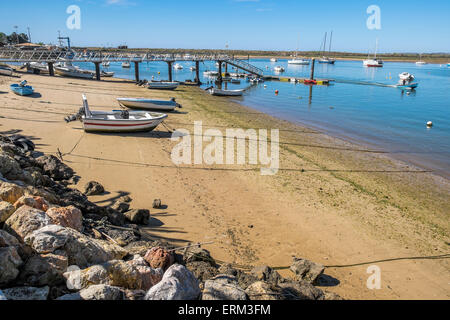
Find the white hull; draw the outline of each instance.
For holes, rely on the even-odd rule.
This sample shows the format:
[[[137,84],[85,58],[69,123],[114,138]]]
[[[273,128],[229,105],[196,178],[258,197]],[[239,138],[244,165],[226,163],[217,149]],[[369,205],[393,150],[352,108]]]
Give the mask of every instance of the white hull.
[[[423,61],[419,61],[415,63],[417,64],[415,65],[425,65],[428,63]]]
[[[75,69],[63,67],[54,67],[55,72],[59,75],[69,77],[81,78],[88,79],[93,79],[94,75],[93,73],[89,72],[83,72]]]
[[[288,64],[299,65],[309,65],[310,63],[310,61],[309,60],[297,59],[292,59],[294,60],[290,60],[289,59]]]
[[[363,61],[363,65],[367,67],[383,67],[383,62],[381,60],[369,59]]]
[[[211,95],[220,96],[242,96],[244,92],[244,90],[223,90],[215,88],[210,88],[209,91]]]
[[[122,68],[130,68],[130,63],[122,63]]]
[[[148,85],[148,89],[155,89],[168,90],[172,90],[176,89],[179,85],[179,83],[175,82],[149,82]]]
[[[13,72],[14,71],[10,68],[4,68],[0,67],[0,75],[12,76]]]
[[[157,110],[172,111],[180,105],[174,101],[162,101],[140,98],[117,98],[118,102],[124,106],[130,108],[134,109],[153,110]]]

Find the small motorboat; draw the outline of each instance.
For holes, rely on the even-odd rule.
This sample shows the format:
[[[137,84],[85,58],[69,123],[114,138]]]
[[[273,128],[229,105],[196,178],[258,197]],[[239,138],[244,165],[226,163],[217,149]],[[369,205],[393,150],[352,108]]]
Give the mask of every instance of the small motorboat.
[[[86,132],[146,132],[154,130],[167,116],[166,114],[143,111],[130,111],[124,110],[102,111],[90,111],[86,97],[83,93],[83,106],[82,110],[81,121]],[[65,121],[71,121],[71,119]]]
[[[308,65],[310,64],[310,60],[304,59],[294,58],[296,59],[288,60],[288,64],[297,65]]]
[[[232,90],[224,90],[216,88],[209,88],[209,92],[211,95],[218,96],[242,96],[245,90],[244,89]]]
[[[179,85],[179,83],[177,82],[165,82],[149,81],[147,85],[148,89],[152,89],[169,90],[175,90]]]
[[[275,72],[285,72],[285,68],[284,68],[280,66],[276,66],[274,69]]]
[[[407,72],[404,72],[398,75],[400,79],[397,85],[395,85],[395,87],[403,90],[411,90],[417,88],[419,84],[416,82],[414,82],[415,78],[414,75],[411,74]]]
[[[113,77],[115,73],[111,71],[106,71],[102,70],[100,73],[101,77]]]
[[[130,68],[131,66],[130,62],[123,62],[122,64],[122,68]]]
[[[27,81],[25,80],[24,80],[19,84],[11,84],[10,87],[12,91],[16,94],[21,96],[25,96],[32,95],[34,92],[34,90],[32,86],[27,85]]]
[[[176,64],[172,67],[177,70],[182,70],[183,68],[183,66],[177,63],[178,64]]]
[[[279,60],[275,58],[271,58],[270,61],[271,62],[276,62]]]
[[[104,61],[102,64],[103,67],[109,67],[110,66],[110,62],[108,61]]]
[[[69,61],[63,61],[54,66],[55,73],[62,76],[71,77],[89,79],[93,79],[95,74],[93,71],[80,69],[80,68],[75,66]]]
[[[318,62],[322,64],[335,64],[336,60],[332,58],[326,57],[324,57],[318,60]]]
[[[34,62],[29,62],[31,63],[26,63],[25,66],[26,67],[28,72],[43,74],[49,74],[48,65],[44,63]]]
[[[307,84],[316,85],[317,83],[317,81],[313,79],[306,79],[302,82],[305,84]]]
[[[117,98],[117,100],[120,104],[124,106],[132,109],[151,110],[159,110],[172,111],[176,108],[182,108],[182,106],[176,102],[175,97],[170,100],[161,100],[142,98]]]
[[[190,71],[196,71],[196,67],[192,66],[190,67]]]
[[[217,76],[220,74],[216,71],[207,71],[203,72],[203,75],[207,77],[212,77]]]
[[[5,65],[0,65],[0,75],[12,76],[13,74],[13,69]]]

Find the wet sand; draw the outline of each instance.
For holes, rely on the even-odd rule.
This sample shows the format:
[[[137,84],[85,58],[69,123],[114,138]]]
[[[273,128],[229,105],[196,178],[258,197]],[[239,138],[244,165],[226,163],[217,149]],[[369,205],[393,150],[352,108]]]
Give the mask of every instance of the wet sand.
[[[388,154],[376,153],[366,147],[328,136],[322,132],[283,121],[231,102],[226,98],[211,96],[199,88],[183,86],[173,92],[151,91],[124,80],[96,81],[21,74],[36,90],[34,97],[21,97],[9,92],[9,84],[19,79],[0,76],[0,132],[18,130],[21,134],[33,137],[39,151],[50,153],[62,152],[64,159],[82,178],[76,187],[81,189],[88,180],[96,180],[102,183],[108,192],[105,196],[90,198],[99,204],[108,204],[124,193],[131,194],[133,208],[151,208],[153,199],[160,198],[168,208],[159,210],[152,209],[152,225],[145,229],[151,236],[168,240],[181,245],[187,242],[215,242],[204,246],[219,260],[244,265],[266,264],[275,267],[289,266],[293,255],[309,259],[328,266],[325,272],[330,280],[326,289],[350,299],[446,299],[450,297],[448,259],[432,259],[449,252],[450,183],[446,179],[390,158]],[[263,176],[251,165],[173,165],[170,154],[177,142],[170,140],[171,134],[168,128],[193,130],[193,121],[202,121],[204,129],[216,128],[224,132],[226,128],[280,128],[280,171],[274,176]],[[81,108],[81,93],[86,93],[92,109],[119,109],[116,97],[176,98],[183,108],[174,113],[152,133],[118,134],[85,134],[80,122],[64,123],[63,117]],[[381,268],[381,290],[369,290],[366,285],[368,267],[375,264]],[[282,275],[290,275],[290,271],[280,267]],[[406,257],[429,257],[425,259],[400,259]]]

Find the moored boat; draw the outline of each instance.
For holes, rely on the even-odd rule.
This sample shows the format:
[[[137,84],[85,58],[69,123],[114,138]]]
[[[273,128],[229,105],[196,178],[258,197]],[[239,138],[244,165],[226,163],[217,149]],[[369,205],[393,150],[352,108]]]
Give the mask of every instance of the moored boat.
[[[153,110],[160,110],[171,111],[178,107],[181,108],[181,105],[176,102],[175,97],[170,100],[161,100],[142,98],[117,98],[117,101],[122,105],[126,107],[134,109]]]
[[[69,61],[62,61],[57,63],[54,67],[55,73],[62,76],[80,78],[89,79],[93,79],[95,74],[93,71],[80,69],[80,68],[75,66]]]
[[[18,95],[25,96],[32,95],[34,92],[34,90],[32,86],[27,85],[27,81],[25,80],[18,84],[11,84],[10,87],[13,92]]]
[[[111,71],[106,71],[102,70],[100,73],[101,77],[113,77],[115,73]]]
[[[147,85],[148,89],[152,89],[171,90],[175,90],[179,85],[179,83],[177,82],[163,82],[149,81]]]
[[[130,62],[123,62],[122,64],[122,68],[130,68],[131,67]]]
[[[244,89],[232,90],[224,90],[216,88],[209,88],[209,92],[211,95],[220,96],[242,96],[245,90]]]
[[[167,116],[166,114],[143,111],[128,111],[124,110],[102,111],[91,111],[89,108],[86,96],[83,94],[83,115],[80,117],[83,124],[83,127],[86,132],[146,132],[154,130]]]
[[[183,68],[183,66],[177,63],[178,64],[176,64],[172,67],[177,70],[182,70]]]
[[[13,72],[13,69],[5,65],[0,65],[0,75],[12,76]]]
[[[376,41],[376,45],[374,57],[372,58],[371,59],[369,55],[367,59],[363,61],[363,65],[366,67],[383,67],[384,63],[381,59],[377,58],[378,42],[378,38]]]
[[[274,69],[275,72],[283,72],[286,70],[284,68],[280,66],[276,66]]]
[[[276,62],[279,60],[275,58],[271,58],[270,61],[271,62]]]

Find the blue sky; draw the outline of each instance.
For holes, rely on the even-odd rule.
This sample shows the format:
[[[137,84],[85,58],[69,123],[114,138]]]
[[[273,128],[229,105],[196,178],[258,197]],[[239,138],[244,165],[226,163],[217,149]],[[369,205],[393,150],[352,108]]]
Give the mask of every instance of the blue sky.
[[[223,49],[228,41],[230,49],[295,50],[299,41],[301,50],[318,50],[325,32],[333,29],[333,49],[341,51],[366,52],[374,49],[376,38],[379,38],[379,52],[450,52],[450,0],[410,0],[406,1],[378,0],[347,0],[343,1],[329,0],[312,1],[296,0],[150,0],[67,0],[39,1],[33,0],[7,1],[3,0],[0,9],[0,31],[7,33],[14,31],[14,26],[18,26],[19,31],[24,32],[30,27],[33,41],[56,43],[57,31],[70,37],[74,45],[100,46],[126,44],[130,47]],[[371,5],[378,5],[381,10],[381,30],[370,30],[365,26],[368,15],[365,10]],[[81,8],[81,30],[69,30],[66,26],[66,21],[69,16],[66,12],[67,7],[74,4]]]

